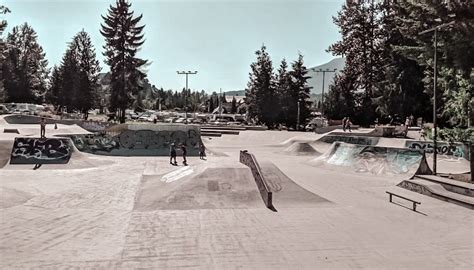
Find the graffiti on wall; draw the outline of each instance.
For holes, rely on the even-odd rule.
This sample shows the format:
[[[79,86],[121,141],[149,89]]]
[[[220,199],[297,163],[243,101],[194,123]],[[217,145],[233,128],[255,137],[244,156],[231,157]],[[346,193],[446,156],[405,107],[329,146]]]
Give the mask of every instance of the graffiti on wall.
[[[325,142],[326,143],[341,142],[353,144],[364,145],[373,145],[377,144],[378,140],[378,138],[371,137],[355,136],[345,136],[331,135],[327,135],[323,137],[318,140]]]
[[[71,148],[68,139],[50,138],[31,138],[17,137],[15,139],[11,154],[10,164],[64,164],[68,163],[71,156]]]
[[[441,142],[437,142],[437,153],[441,155],[446,155],[450,156],[467,158],[468,157],[467,152],[467,147],[461,144],[450,144]],[[434,144],[432,142],[418,141],[407,141],[406,144],[407,148],[419,150],[423,150],[427,153],[433,153],[434,148]]]
[[[335,149],[332,154],[328,157],[326,162],[333,165],[352,167],[355,172],[377,174],[404,174],[414,172],[419,166],[423,156],[423,152],[407,149],[403,149],[383,147],[357,145],[341,143],[337,143],[334,145]]]
[[[188,155],[194,155],[199,147],[200,137],[199,132],[193,129],[183,130],[168,131],[164,130],[160,131],[146,130],[126,130],[116,135],[104,134],[92,134],[70,135],[76,147],[81,151],[98,154],[123,155],[158,155],[168,155],[170,144],[173,143],[176,145],[185,145],[188,150]]]

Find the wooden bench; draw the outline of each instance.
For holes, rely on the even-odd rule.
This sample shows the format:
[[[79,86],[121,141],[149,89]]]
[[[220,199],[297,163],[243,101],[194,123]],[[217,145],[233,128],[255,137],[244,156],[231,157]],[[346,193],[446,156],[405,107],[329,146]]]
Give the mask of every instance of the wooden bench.
[[[416,211],[416,206],[417,204],[421,204],[421,202],[418,202],[408,198],[398,195],[388,191],[385,192],[388,194],[389,194],[389,201],[392,202],[392,196],[395,196],[412,202],[413,204],[413,211],[417,212]]]

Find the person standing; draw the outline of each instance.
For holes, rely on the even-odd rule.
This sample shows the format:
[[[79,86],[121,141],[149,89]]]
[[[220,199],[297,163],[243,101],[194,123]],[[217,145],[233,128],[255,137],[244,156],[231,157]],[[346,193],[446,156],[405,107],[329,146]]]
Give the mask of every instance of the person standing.
[[[347,119],[345,116],[342,120],[342,126],[344,133],[346,130],[346,125]]]
[[[181,144],[181,148],[183,160],[183,165],[187,166],[187,162],[186,158],[187,152],[186,146],[183,144]]]
[[[40,121],[40,136],[41,138],[45,138],[45,136],[46,122],[43,116]]]
[[[205,147],[203,143],[200,144],[199,153],[200,159],[204,159],[205,155]]]
[[[171,143],[170,146],[170,164],[175,165],[177,165],[176,156],[176,149],[174,143]],[[173,161],[174,159],[174,163]]]
[[[345,125],[345,128],[350,132],[352,132],[351,127],[352,124],[351,121],[349,117],[347,117]]]

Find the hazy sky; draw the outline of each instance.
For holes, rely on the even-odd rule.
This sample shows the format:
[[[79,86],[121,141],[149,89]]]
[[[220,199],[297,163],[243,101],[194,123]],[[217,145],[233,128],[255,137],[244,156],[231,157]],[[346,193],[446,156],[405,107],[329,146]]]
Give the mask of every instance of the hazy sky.
[[[276,67],[283,57],[290,61],[295,60],[299,50],[305,57],[305,62],[308,67],[314,66],[330,61],[334,57],[325,51],[330,44],[339,38],[338,29],[333,25],[332,18],[342,6],[343,0],[159,0],[131,0],[135,14],[143,14],[142,24],[146,24],[145,31],[146,42],[139,53],[140,57],[151,61],[148,71],[148,76],[152,84],[167,89],[178,89],[184,87],[185,78],[176,74],[177,70],[197,70],[199,74],[189,76],[189,87],[193,89],[204,89],[209,91],[245,89],[251,64],[255,59],[254,53],[264,42]],[[39,42],[45,51],[50,66],[59,64],[69,41],[78,32],[83,29],[89,33],[95,46],[97,55],[104,72],[108,70],[102,56],[104,40],[100,33],[101,16],[106,14],[109,5],[115,3],[115,0],[0,0],[12,11],[6,17],[9,24],[8,31],[14,26],[26,22],[33,26],[39,37]]]

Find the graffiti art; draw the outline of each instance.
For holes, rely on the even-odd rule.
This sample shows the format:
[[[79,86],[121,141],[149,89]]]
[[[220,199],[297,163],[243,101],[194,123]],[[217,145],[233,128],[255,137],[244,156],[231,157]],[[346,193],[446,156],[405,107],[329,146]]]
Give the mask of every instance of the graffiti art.
[[[125,130],[117,134],[109,134],[103,133],[70,135],[71,138],[78,150],[89,153],[105,155],[134,156],[165,156],[169,154],[169,150],[170,144],[181,145],[187,146],[187,154],[190,156],[198,155],[198,151],[200,140],[199,132],[193,129],[186,130],[177,130],[173,131],[165,130],[160,131],[148,130]]]
[[[469,149],[468,146],[458,143],[451,144],[444,142],[437,142],[437,153],[441,155],[454,156],[452,157],[464,158],[468,159],[469,155],[468,154]],[[425,151],[427,153],[433,153],[434,149],[434,145],[432,142],[424,141],[406,141],[406,147],[412,149],[416,149]]]
[[[68,139],[58,138],[33,138],[17,137],[15,139],[11,154],[10,164],[64,164],[68,163],[71,156],[71,148]]]

